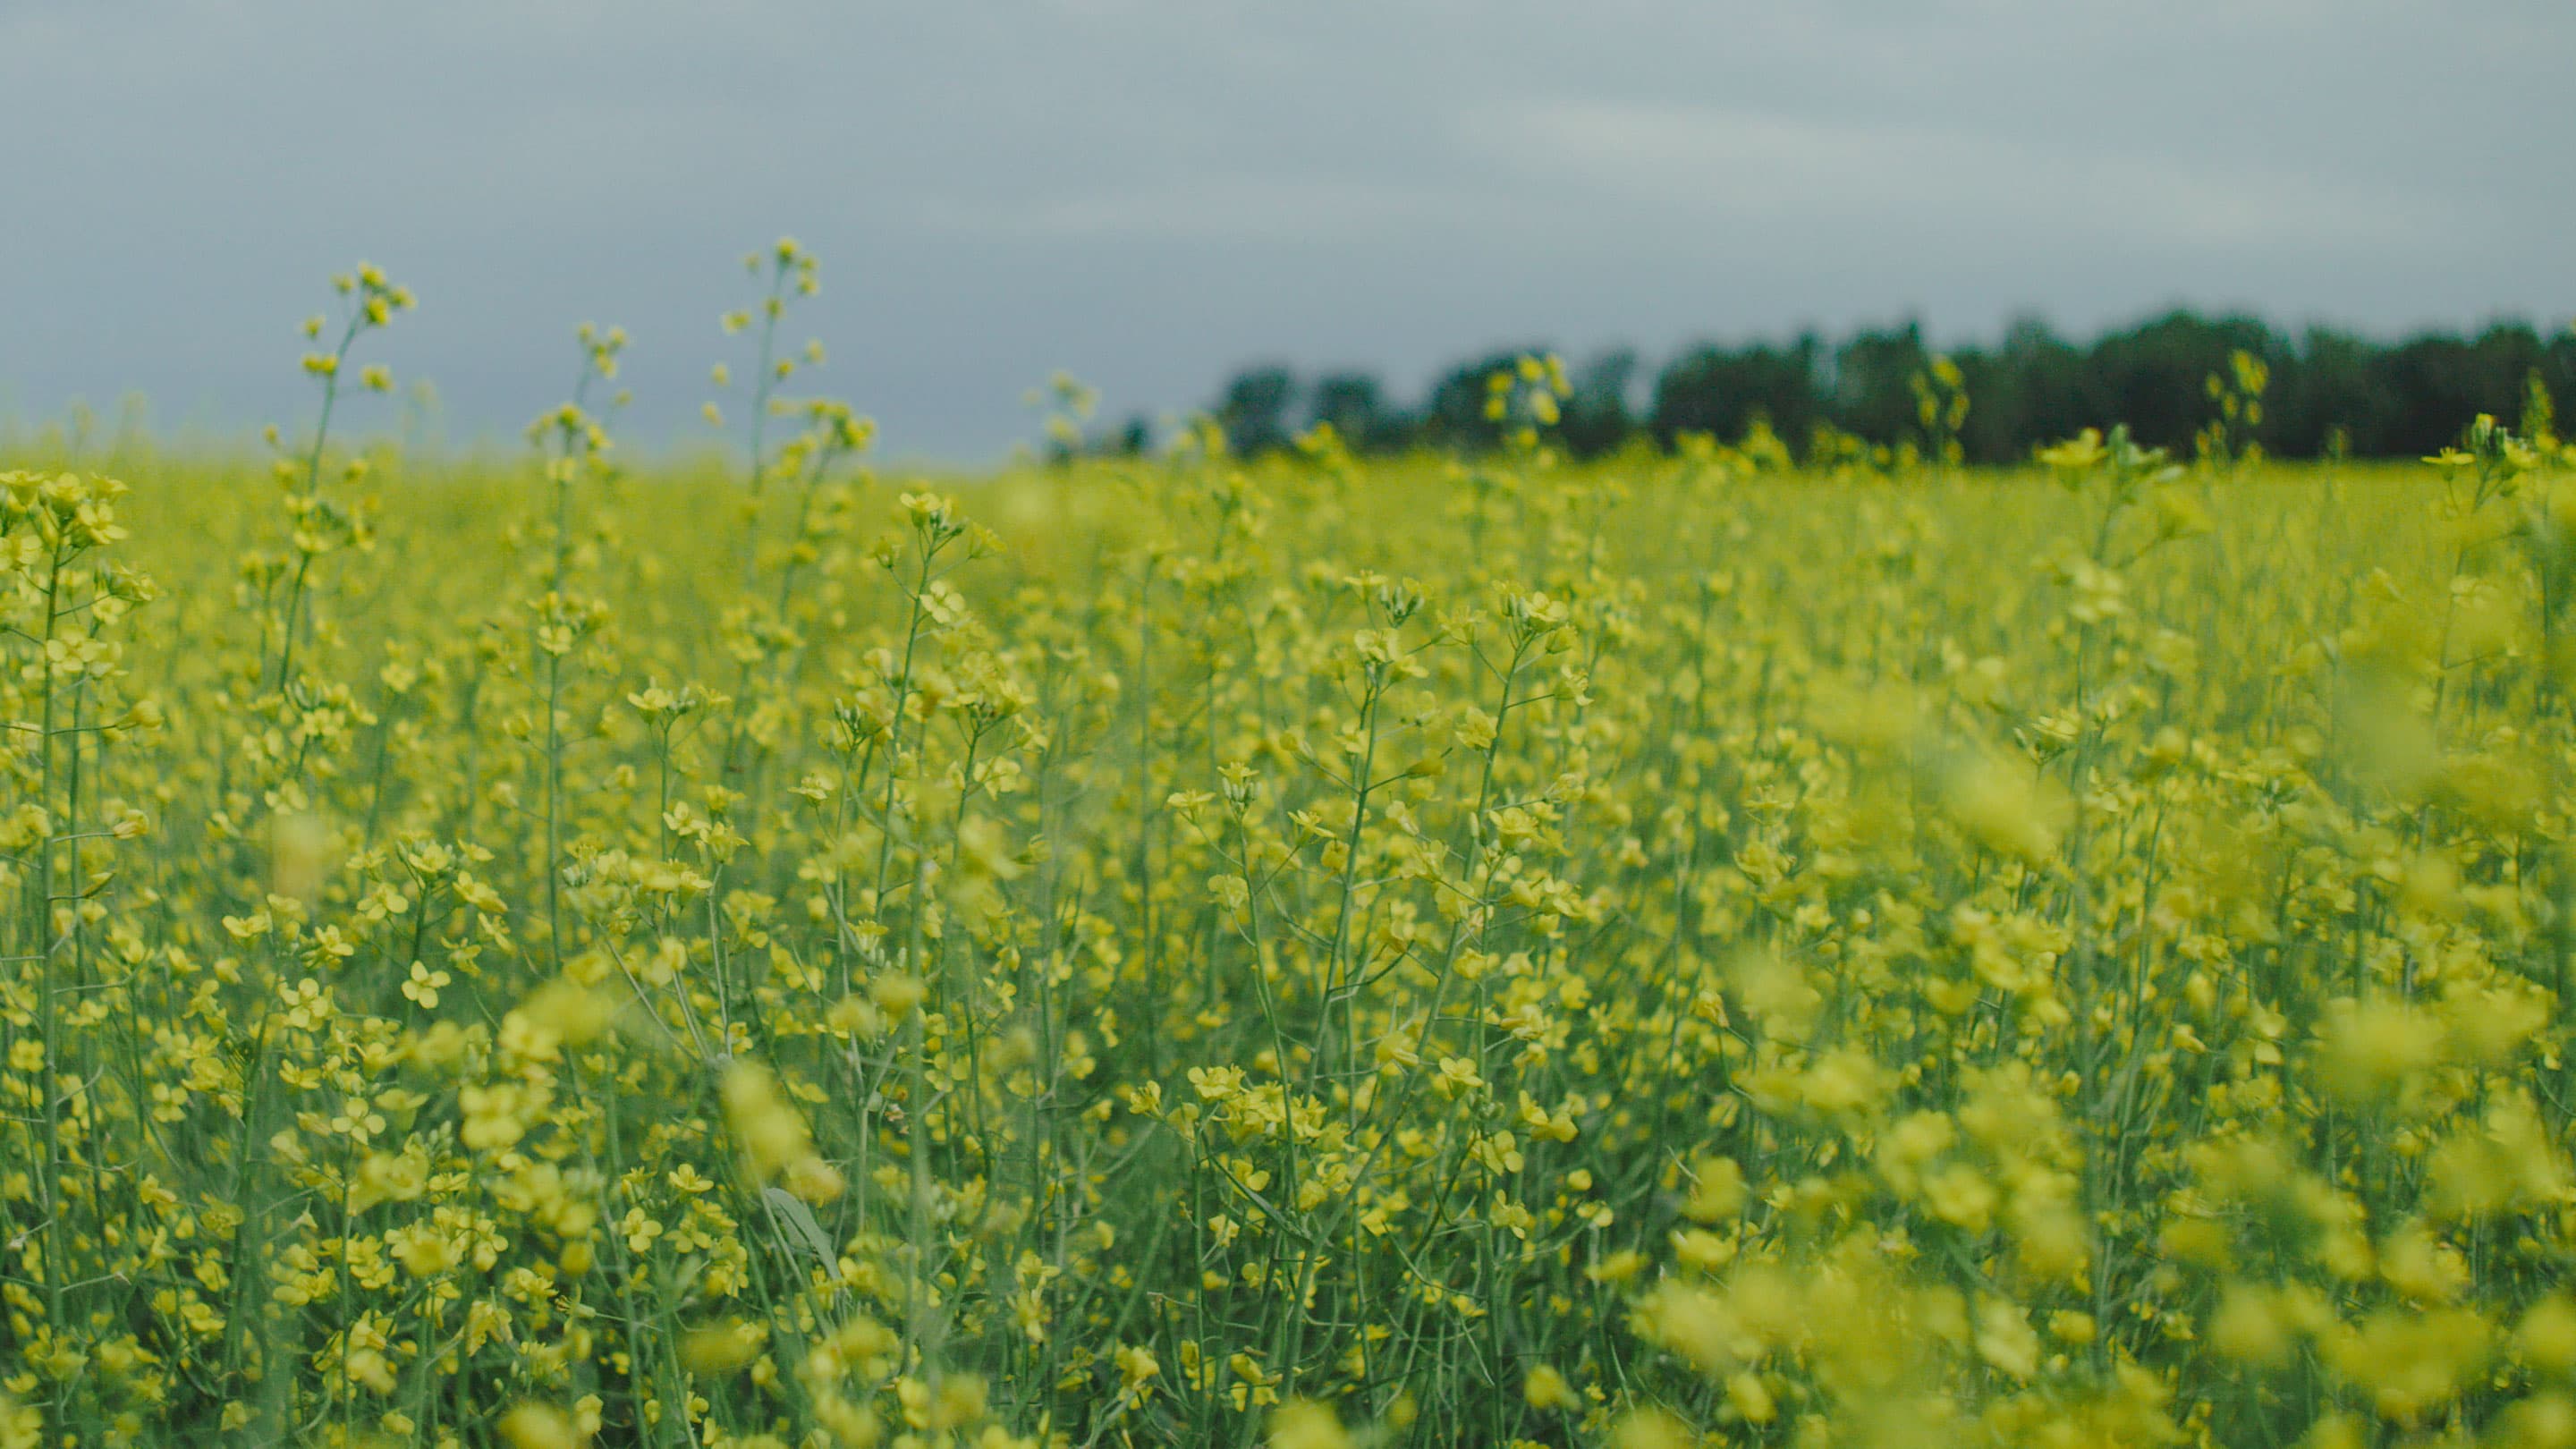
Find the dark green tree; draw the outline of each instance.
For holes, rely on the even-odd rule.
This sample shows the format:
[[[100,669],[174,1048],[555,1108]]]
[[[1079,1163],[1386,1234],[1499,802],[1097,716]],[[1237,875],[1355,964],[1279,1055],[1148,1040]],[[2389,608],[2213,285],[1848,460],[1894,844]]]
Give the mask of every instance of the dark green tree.
[[[1330,425],[1348,447],[1359,453],[1386,453],[1402,449],[1407,431],[1405,419],[1387,400],[1380,380],[1374,374],[1343,370],[1318,378],[1309,392],[1307,426]]]
[[[1295,376],[1286,366],[1272,364],[1247,369],[1237,374],[1227,385],[1212,414],[1224,432],[1229,448],[1239,456],[1251,457],[1285,448],[1290,440],[1290,415],[1298,390]]]
[[[1668,448],[1684,432],[1706,433],[1727,440],[1743,438],[1758,417],[1787,440],[1805,439],[1825,413],[1819,375],[1821,344],[1812,332],[1783,348],[1761,342],[1735,351],[1707,345],[1684,354],[1664,369],[1657,379],[1649,425],[1658,443]]]
[[[1619,348],[1592,358],[1571,376],[1571,395],[1564,401],[1558,434],[1569,453],[1579,458],[1598,458],[1616,451],[1638,434],[1629,399],[1639,368],[1639,356],[1633,349]]]

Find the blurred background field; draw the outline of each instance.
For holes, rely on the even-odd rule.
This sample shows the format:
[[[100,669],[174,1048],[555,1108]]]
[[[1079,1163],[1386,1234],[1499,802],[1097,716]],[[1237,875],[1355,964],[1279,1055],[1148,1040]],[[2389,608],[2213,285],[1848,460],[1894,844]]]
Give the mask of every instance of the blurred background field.
[[[2189,460],[2089,431],[2002,472],[1947,462],[1937,406],[1919,443],[1795,458],[1764,434],[1582,464],[1554,444],[1559,376],[1541,359],[1494,374],[1487,454],[1355,459],[1328,429],[1246,460],[1210,425],[1165,457],[1033,461],[991,476],[876,475],[863,423],[832,403],[782,405],[755,454],[625,463],[597,414],[551,411],[516,457],[282,442],[274,455],[30,436],[8,477],[7,1174],[8,1442],[683,1443],[2564,1443],[2576,1420],[2568,1097],[2568,620],[2576,500],[2563,445],[2481,421],[2432,462],[2273,464],[2212,429]]]

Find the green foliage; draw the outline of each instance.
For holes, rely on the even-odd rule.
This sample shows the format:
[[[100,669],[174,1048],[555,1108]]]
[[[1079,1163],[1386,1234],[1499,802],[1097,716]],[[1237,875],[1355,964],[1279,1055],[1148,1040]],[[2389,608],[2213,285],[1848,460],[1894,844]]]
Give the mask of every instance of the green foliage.
[[[2183,451],[2221,417],[2203,382],[2228,372],[2238,352],[2260,359],[2273,378],[2264,420],[2242,438],[2279,457],[2415,458],[2456,441],[2470,417],[2490,413],[2534,432],[2533,397],[2576,395],[2576,336],[2539,334],[2524,324],[2496,324],[2471,337],[2427,334],[2390,344],[2317,328],[2292,339],[2253,318],[2173,312],[2077,345],[2033,321],[2016,322],[1997,345],[1960,348],[1947,354],[1974,406],[1948,438],[1932,436],[1919,418],[1913,386],[1937,361],[1918,324],[1858,332],[1836,345],[1809,334],[1786,343],[1693,344],[1658,371],[1642,413],[1629,396],[1636,354],[1614,349],[1588,365],[1584,407],[1570,410],[1564,440],[1576,457],[1603,457],[1642,437],[1667,450],[1693,432],[1740,444],[1758,425],[1787,440],[1804,456],[1829,456],[1840,439],[1937,456],[1954,440],[1966,462],[2008,466],[2083,428],[2126,424],[2143,442]],[[1230,383],[1219,413],[1241,416],[1247,387],[1263,398],[1262,427],[1235,435],[1246,454],[1284,446],[1301,396],[1311,399],[1305,422],[1330,421],[1365,454],[1399,454],[1414,447],[1482,452],[1500,441],[1476,420],[1476,386],[1515,352],[1489,355],[1448,369],[1413,410],[1394,404],[1374,377],[1345,372],[1309,392],[1287,368],[1273,364]],[[1348,422],[1364,410],[1365,429]]]

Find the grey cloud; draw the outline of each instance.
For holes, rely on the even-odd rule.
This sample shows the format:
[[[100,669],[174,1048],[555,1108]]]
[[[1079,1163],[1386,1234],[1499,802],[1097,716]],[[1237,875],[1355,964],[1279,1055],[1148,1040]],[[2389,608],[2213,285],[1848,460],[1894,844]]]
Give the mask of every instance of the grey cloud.
[[[833,345],[826,385],[882,418],[893,450],[980,458],[1032,433],[1021,391],[1058,365],[1101,385],[1113,409],[1202,403],[1227,367],[1258,357],[1384,367],[1401,388],[1472,346],[1550,337],[1572,348],[1921,316],[1944,334],[1981,334],[2023,309],[2085,328],[2176,299],[2384,329],[2576,308],[2563,259],[2576,201],[2542,172],[2576,108],[2557,73],[2576,48],[2576,9],[2537,0],[2177,0],[2154,6],[2050,0],[1821,0],[1810,4],[1613,0],[1580,7],[1512,0],[858,4],[458,0],[398,8],[269,0],[1,2],[0,382],[33,412],[141,388],[170,416],[241,426],[303,413],[294,323],[324,300],[323,277],[365,255],[419,289],[425,306],[384,339],[384,360],[440,384],[460,430],[508,429],[561,394],[579,319],[628,324],[639,433],[687,437],[709,364],[728,354],[713,319],[743,299],[740,252],[791,231],[824,256],[826,292],[795,324]]]

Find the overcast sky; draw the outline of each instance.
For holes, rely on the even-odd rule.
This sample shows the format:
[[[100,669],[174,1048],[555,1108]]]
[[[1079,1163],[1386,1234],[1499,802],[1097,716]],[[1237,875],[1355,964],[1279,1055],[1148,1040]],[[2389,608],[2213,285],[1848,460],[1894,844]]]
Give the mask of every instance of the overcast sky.
[[[2567,184],[2576,8],[2566,0],[1594,0],[1582,4],[1411,0],[1075,0],[670,4],[654,0],[0,1],[0,400],[22,418],[142,391],[164,422],[236,427],[307,418],[296,323],[327,301],[327,274],[366,257],[418,291],[422,305],[366,354],[439,387],[454,433],[510,431],[568,389],[577,321],[627,325],[639,437],[686,437],[714,361],[741,356],[716,317],[748,300],[740,254],[788,232],[821,254],[825,291],[790,324],[833,350],[815,386],[853,399],[899,455],[984,459],[1037,432],[1021,394],[1058,367],[1101,387],[1109,412],[1199,406],[1239,363],[1371,367],[1411,399],[1437,366],[1481,346],[1550,340],[1574,357],[1625,340],[1656,361],[1681,342],[1922,317],[1942,338],[1986,337],[2023,312],[2080,333],[2178,301],[2391,332],[2510,314],[2562,325],[2576,308],[2576,187]]]

